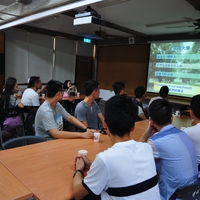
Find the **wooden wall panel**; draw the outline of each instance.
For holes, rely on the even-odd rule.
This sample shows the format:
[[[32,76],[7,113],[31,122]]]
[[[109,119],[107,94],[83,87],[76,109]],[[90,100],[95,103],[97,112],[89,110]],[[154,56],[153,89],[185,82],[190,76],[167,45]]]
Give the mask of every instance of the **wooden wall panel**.
[[[142,86],[146,87],[147,73],[148,68],[149,48],[149,44],[135,45],[115,46],[103,47],[99,47],[98,52],[98,69],[97,80],[99,83],[101,89],[105,89],[112,90],[112,84],[116,81],[124,81],[126,88],[126,92],[131,95],[135,94],[134,93],[134,89],[138,86]]]
[[[4,48],[5,50],[4,45],[5,47],[4,37],[4,33],[0,31],[0,53],[4,53]]]

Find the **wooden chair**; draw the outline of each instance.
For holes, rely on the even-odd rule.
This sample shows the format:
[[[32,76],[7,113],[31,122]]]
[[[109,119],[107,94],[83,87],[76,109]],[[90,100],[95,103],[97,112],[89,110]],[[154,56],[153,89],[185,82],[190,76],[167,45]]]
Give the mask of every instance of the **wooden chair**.
[[[44,137],[40,136],[21,136],[23,137],[19,137],[11,139],[2,144],[2,150],[13,148],[16,148],[17,147],[29,145],[42,142],[44,142],[47,140]]]
[[[199,200],[200,198],[200,182],[198,181],[199,182],[190,185],[178,188],[172,195],[169,199],[170,200]]]

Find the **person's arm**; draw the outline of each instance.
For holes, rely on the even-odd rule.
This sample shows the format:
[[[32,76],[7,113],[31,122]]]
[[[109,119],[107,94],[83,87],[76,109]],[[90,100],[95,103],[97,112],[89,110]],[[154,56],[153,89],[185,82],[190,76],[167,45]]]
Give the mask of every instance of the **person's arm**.
[[[36,92],[39,94],[45,90],[46,88],[46,86],[45,86],[38,91]]]
[[[24,108],[24,104],[23,104],[20,102],[17,106],[21,108]]]
[[[101,113],[99,113],[98,116],[102,123],[103,125],[104,117],[102,113]]]
[[[149,125],[147,129],[142,135],[139,141],[142,142],[147,142],[147,141],[149,138],[150,137],[156,133],[157,132],[154,127],[150,124]]]
[[[75,94],[77,94],[77,87],[75,86],[74,85],[75,89]]]
[[[91,132],[82,132],[84,133],[77,132],[61,131],[60,131],[57,129],[52,129],[48,131],[50,132],[50,134],[54,137],[52,138],[59,139],[67,139],[80,138],[84,138],[86,139],[93,138],[93,133]]]
[[[66,119],[67,121],[76,126],[83,130],[84,130],[88,127],[88,123],[86,121],[82,122],[81,122],[77,119],[71,115],[69,115]]]
[[[144,113],[141,113],[139,116],[140,119],[144,120],[148,119],[147,118]]]
[[[76,200],[80,200],[84,198],[85,196],[89,194],[88,192],[82,184],[83,176],[82,174],[84,169],[85,165],[83,159],[81,158],[77,158],[76,161],[76,170],[80,170],[82,171],[82,173],[79,171],[77,171],[74,177],[73,178],[73,188],[74,196]]]

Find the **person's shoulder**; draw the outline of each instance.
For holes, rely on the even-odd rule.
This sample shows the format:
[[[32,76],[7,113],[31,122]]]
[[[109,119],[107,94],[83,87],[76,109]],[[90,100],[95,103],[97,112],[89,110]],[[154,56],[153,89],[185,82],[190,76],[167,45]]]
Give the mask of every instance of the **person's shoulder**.
[[[39,107],[37,112],[39,113],[43,113],[47,112],[52,111],[52,109],[47,101],[44,101],[42,105]]]

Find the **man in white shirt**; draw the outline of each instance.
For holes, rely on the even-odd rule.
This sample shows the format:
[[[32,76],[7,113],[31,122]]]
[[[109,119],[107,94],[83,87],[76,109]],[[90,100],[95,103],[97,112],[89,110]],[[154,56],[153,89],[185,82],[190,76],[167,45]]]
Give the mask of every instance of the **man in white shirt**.
[[[132,101],[131,97],[127,97],[126,95],[116,95],[108,100],[105,105],[105,113],[104,128],[107,128],[107,133],[110,138],[110,140],[112,147],[103,152],[98,153],[93,163],[83,156],[76,156],[74,162],[76,170],[74,174],[73,184],[74,196],[76,200],[83,199],[86,195],[90,194],[93,200],[101,194],[101,200],[121,200],[119,199],[128,200],[144,199],[153,200],[160,200],[159,191],[157,181],[157,175],[152,150],[149,144],[134,141],[130,137],[130,132],[134,130],[135,121],[137,117],[138,108],[136,104]],[[83,179],[83,169],[89,169],[86,177]]]
[[[147,106],[151,106],[150,105],[154,100],[158,99],[162,99],[167,98],[169,92],[169,88],[167,86],[163,86],[160,88],[159,95],[160,96],[154,97],[149,101],[149,105]]]
[[[21,102],[26,106],[40,106],[39,98],[39,94],[37,92],[38,89],[41,89],[42,85],[40,78],[41,77],[35,76],[31,76],[33,77],[30,77],[28,88],[24,91]]]
[[[193,126],[188,128],[184,129],[184,131],[190,138],[194,146],[197,156],[197,160],[199,165],[200,163],[200,95],[197,95],[192,98],[190,106],[191,107],[190,114],[191,118],[195,119],[194,120],[192,123]],[[199,167],[200,169],[200,164]]]

